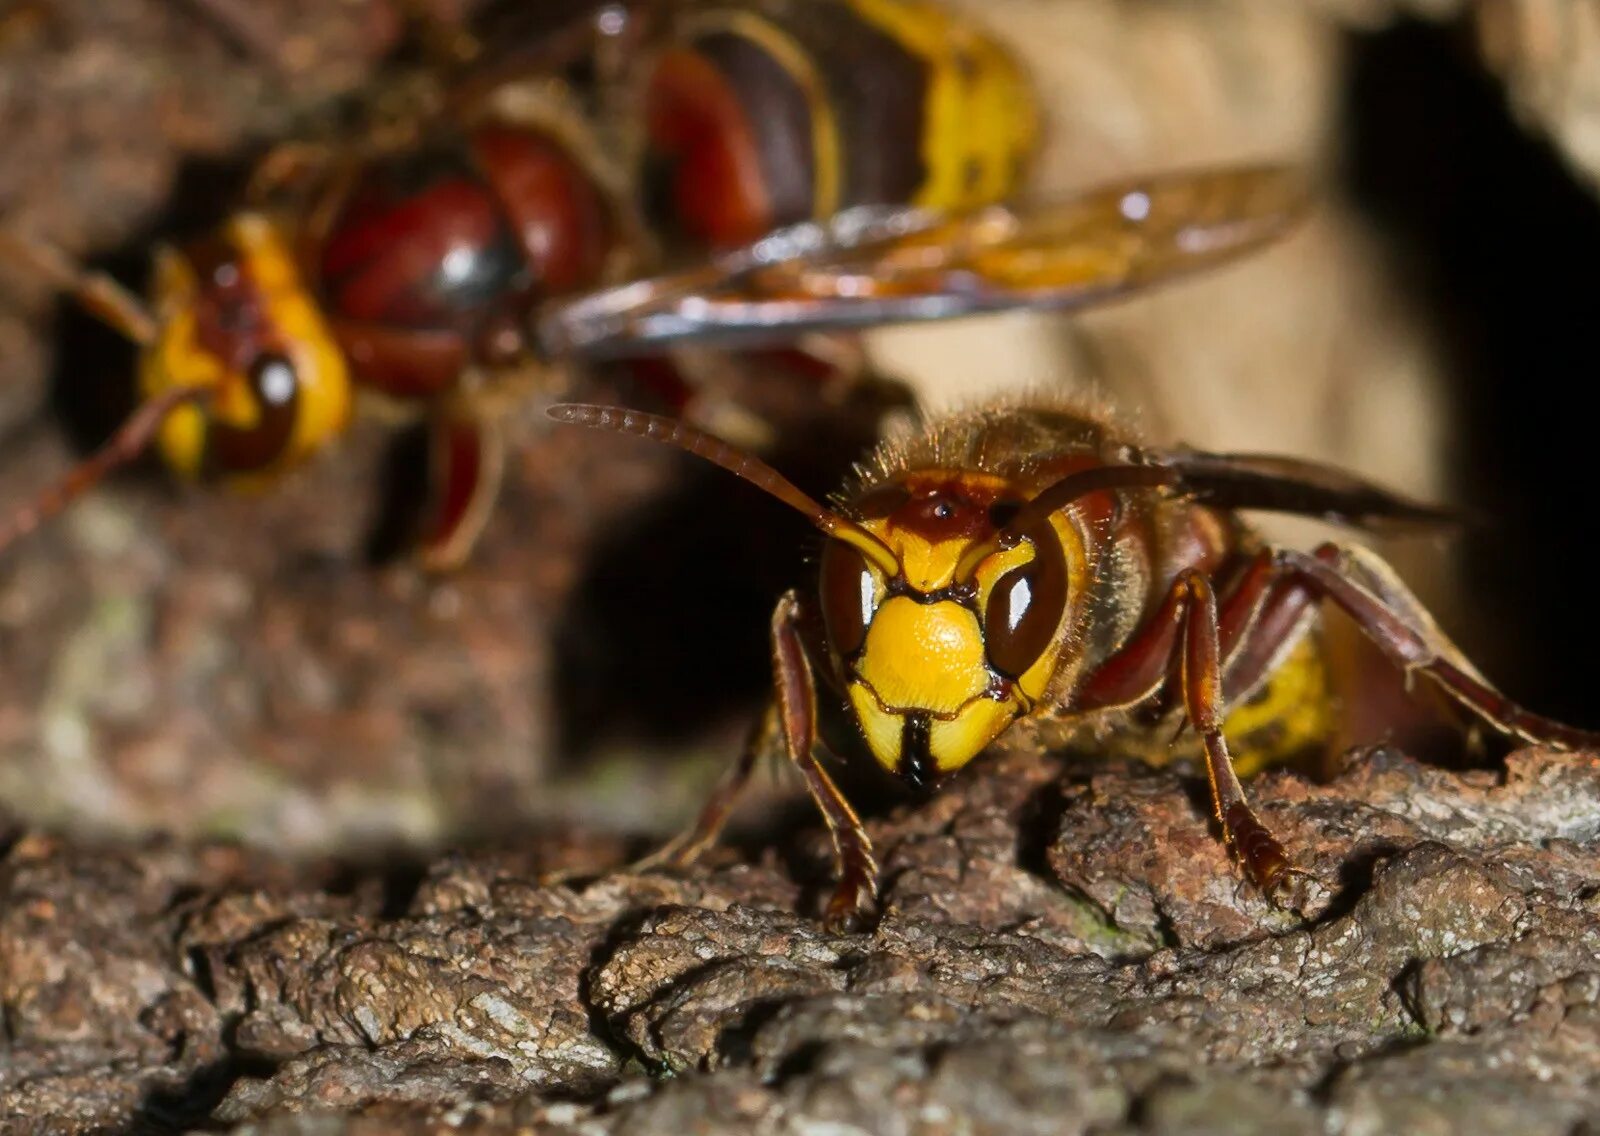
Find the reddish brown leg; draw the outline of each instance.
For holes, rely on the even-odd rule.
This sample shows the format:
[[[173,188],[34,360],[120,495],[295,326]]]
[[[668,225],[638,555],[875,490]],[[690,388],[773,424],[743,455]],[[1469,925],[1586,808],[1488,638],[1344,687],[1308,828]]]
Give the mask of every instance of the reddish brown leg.
[[[1202,738],[1216,811],[1227,845],[1238,855],[1249,875],[1270,898],[1276,898],[1279,888],[1294,869],[1280,842],[1272,835],[1247,802],[1222,733],[1225,705],[1223,698],[1217,602],[1210,580],[1201,571],[1189,570],[1174,584],[1174,592],[1181,595],[1184,609],[1181,666],[1181,684],[1185,707],[1191,724]]]
[[[1182,626],[1186,603],[1184,591],[1176,588],[1169,592],[1155,613],[1128,644],[1104,663],[1085,683],[1076,700],[1076,706],[1086,711],[1131,705],[1153,694],[1167,679]]]
[[[759,758],[781,739],[784,752],[804,777],[808,790],[822,814],[832,836],[840,879],[825,915],[829,926],[838,929],[853,923],[876,898],[877,869],[868,835],[855,812],[815,757],[815,699],[813,681],[798,629],[798,603],[791,591],[781,599],[773,615],[771,631],[775,695],[735,763],[718,784],[692,827],[629,869],[637,871],[691,866],[719,837]]]
[[[812,675],[799,632],[799,605],[792,591],[780,600],[772,619],[772,651],[778,715],[787,754],[805,779],[807,788],[823,816],[832,837],[840,879],[827,908],[826,921],[830,928],[839,929],[852,924],[877,898],[877,867],[867,832],[851,806],[815,757],[815,693]]]
[[[1211,580],[1202,572],[1191,568],[1180,575],[1155,615],[1129,645],[1088,681],[1078,703],[1084,709],[1128,705],[1156,692],[1170,678],[1174,658],[1180,663],[1180,690],[1189,722],[1202,738],[1217,816],[1228,846],[1238,855],[1251,878],[1272,897],[1294,869],[1280,843],[1267,830],[1247,802],[1221,730],[1226,708],[1222,662],[1242,646],[1254,648],[1255,637],[1280,621],[1271,618],[1274,566],[1264,557],[1253,562],[1230,595],[1221,617]]]
[[[1267,663],[1303,614],[1305,604],[1297,608],[1280,596],[1279,572],[1270,555],[1265,552],[1253,559],[1229,592],[1219,600],[1218,631],[1220,657],[1223,661],[1225,703],[1231,704],[1234,693],[1241,689],[1236,680],[1245,656],[1259,654]],[[1184,589],[1174,588],[1136,636],[1088,679],[1076,702],[1084,710],[1130,705],[1151,695],[1167,681],[1182,629],[1187,600]]]
[[[37,241],[0,226],[0,258],[16,261],[36,272],[76,300],[90,314],[135,344],[145,346],[153,344],[160,332],[155,317],[139,298],[105,273],[86,269],[54,245]]]
[[[1237,593],[1225,602],[1221,623],[1221,639],[1224,664],[1223,690],[1225,703],[1231,706],[1264,679],[1320,598],[1302,581],[1285,578],[1273,559],[1272,552],[1263,552],[1252,563],[1247,579],[1258,583],[1253,587],[1252,610],[1230,627],[1230,608],[1234,607]]]
[[[1281,570],[1304,582],[1315,594],[1339,606],[1390,659],[1406,671],[1424,674],[1460,703],[1500,731],[1531,742],[1567,749],[1600,747],[1600,733],[1577,729],[1529,711],[1508,699],[1473,672],[1446,637],[1420,614],[1420,607],[1399,589],[1398,582],[1377,576],[1371,587],[1356,579],[1345,565],[1345,557],[1359,554],[1332,544],[1320,547],[1314,555],[1287,549],[1276,550],[1273,558]]]
[[[308,188],[321,175],[334,166],[340,154],[332,145],[314,141],[286,141],[275,145],[254,165],[244,193],[244,199],[252,209],[266,208],[294,190]]]
[[[486,527],[501,486],[505,462],[503,433],[491,415],[466,397],[452,399],[435,409],[430,424],[431,436],[430,477],[432,482],[428,514],[418,553],[423,567],[432,572],[448,572],[463,566]]]
[[[765,709],[735,762],[720,779],[692,825],[654,852],[631,865],[629,870],[642,872],[659,869],[680,870],[692,866],[720,837],[762,754],[769,752],[776,741],[779,725],[777,704],[773,702]]]

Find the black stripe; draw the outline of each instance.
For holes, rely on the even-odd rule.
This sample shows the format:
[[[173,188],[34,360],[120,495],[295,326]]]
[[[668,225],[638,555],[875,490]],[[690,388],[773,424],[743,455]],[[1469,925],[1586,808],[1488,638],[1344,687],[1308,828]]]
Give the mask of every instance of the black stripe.
[[[773,225],[779,226],[811,218],[814,205],[815,158],[811,109],[802,86],[758,44],[732,32],[716,32],[698,38],[692,47],[721,73],[733,89],[749,123],[772,212]]]
[[[926,713],[909,712],[903,716],[901,747],[897,772],[902,779],[914,789],[925,789],[931,787],[937,776],[937,769],[932,757],[930,747],[930,719]]]
[[[908,202],[929,177],[922,142],[930,80],[928,64],[885,31],[863,18],[844,0],[796,5],[793,19],[783,26],[805,47],[822,77],[841,137],[840,206]]]

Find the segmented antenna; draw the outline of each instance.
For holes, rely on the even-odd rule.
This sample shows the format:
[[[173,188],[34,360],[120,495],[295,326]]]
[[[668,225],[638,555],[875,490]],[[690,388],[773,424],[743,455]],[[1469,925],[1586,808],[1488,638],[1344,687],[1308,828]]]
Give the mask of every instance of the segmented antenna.
[[[70,295],[93,316],[138,346],[150,346],[159,336],[159,323],[141,299],[105,273],[87,269],[58,247],[28,238],[0,224],[0,255],[21,260],[64,292]]]
[[[14,542],[26,536],[51,517],[59,513],[113,470],[137,458],[152,441],[165,418],[177,407],[206,397],[209,391],[202,387],[178,387],[164,392],[140,404],[121,425],[107,442],[0,525],[0,556]]]
[[[100,449],[71,468],[61,479],[0,524],[0,553],[61,511],[115,469],[137,458],[151,442],[165,419],[176,407],[208,396],[204,387],[175,387],[141,403]],[[20,259],[73,298],[93,316],[141,348],[153,345],[159,336],[160,325],[143,301],[105,273],[88,269],[57,247],[22,235],[0,225],[0,255]]]
[[[679,448],[713,463],[802,513],[817,529],[856,548],[891,578],[900,573],[898,561],[888,546],[859,524],[828,510],[759,458],[721,439],[678,420],[625,408],[587,404],[558,404],[547,408],[546,415],[559,422],[642,437]]]

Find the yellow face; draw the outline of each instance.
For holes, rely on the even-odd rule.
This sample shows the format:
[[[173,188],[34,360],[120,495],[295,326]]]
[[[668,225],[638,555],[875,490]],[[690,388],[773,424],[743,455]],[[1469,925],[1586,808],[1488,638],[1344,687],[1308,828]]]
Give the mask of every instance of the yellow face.
[[[167,465],[186,477],[221,476],[244,488],[257,487],[309,455],[345,428],[351,413],[350,377],[342,353],[301,279],[282,234],[265,218],[245,213],[230,220],[216,242],[195,258],[162,249],[156,262],[155,301],[161,333],[140,360],[142,394],[150,399],[176,388],[200,389],[208,396],[170,412],[156,442]]]
[[[823,554],[820,588],[829,644],[841,668],[851,708],[876,761],[914,784],[927,784],[969,762],[1043,695],[1058,662],[1065,637],[1070,568],[1061,543],[1066,532],[1049,523],[983,558],[963,581],[956,572],[968,549],[994,535],[989,506],[954,496],[963,487],[935,484],[886,516],[860,522],[894,552],[900,571],[893,579],[849,545],[832,540]]]

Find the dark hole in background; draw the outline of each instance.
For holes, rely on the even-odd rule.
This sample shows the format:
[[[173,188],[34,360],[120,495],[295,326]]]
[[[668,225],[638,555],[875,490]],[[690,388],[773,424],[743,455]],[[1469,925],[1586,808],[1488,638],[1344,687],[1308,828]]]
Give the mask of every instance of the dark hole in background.
[[[1581,725],[1600,726],[1590,658],[1600,622],[1590,577],[1600,533],[1600,511],[1595,502],[1597,429],[1591,406],[1600,368],[1600,294],[1593,275],[1600,262],[1600,207],[1547,143],[1522,131],[1513,120],[1501,91],[1477,63],[1463,27],[1404,22],[1380,33],[1350,37],[1347,74],[1345,179],[1356,200],[1387,238],[1402,281],[1428,320],[1442,350],[1450,473],[1456,498],[1491,517],[1491,525],[1462,539],[1459,549],[1469,615],[1452,633],[1492,680],[1531,708]]]
[[[674,486],[611,526],[588,555],[555,637],[555,705],[562,708],[558,752],[576,763],[607,743],[641,739],[669,744],[702,735],[708,723],[734,715],[753,716],[771,686],[768,628],[775,601],[785,588],[807,584],[817,541],[808,523],[792,510],[707,464],[685,457],[683,475]],[[790,433],[767,460],[819,500],[838,485],[870,442],[860,420],[844,416]]]

